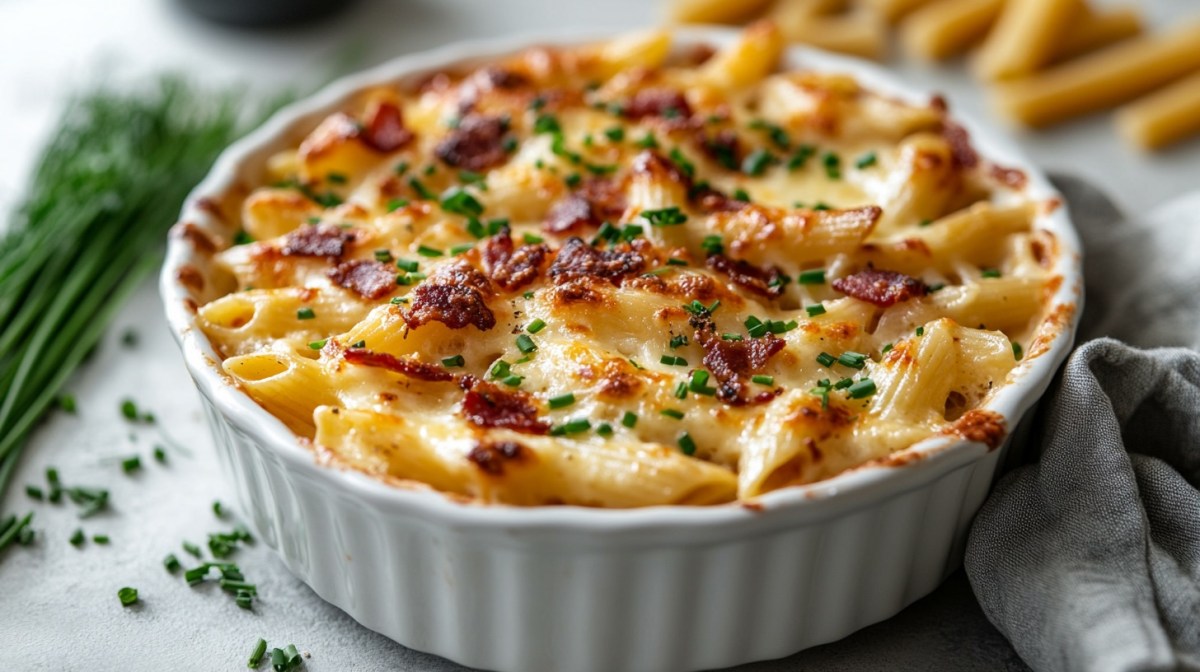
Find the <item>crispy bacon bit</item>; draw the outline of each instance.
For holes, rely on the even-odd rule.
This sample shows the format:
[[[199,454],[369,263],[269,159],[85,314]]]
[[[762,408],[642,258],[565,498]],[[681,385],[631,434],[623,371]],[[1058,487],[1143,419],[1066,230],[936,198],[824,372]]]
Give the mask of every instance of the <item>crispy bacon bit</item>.
[[[352,232],[331,224],[304,225],[287,234],[281,250],[282,254],[286,256],[331,257],[340,257],[345,254],[347,245],[353,240],[354,236]]]
[[[885,308],[915,297],[924,296],[927,290],[925,284],[919,280],[898,272],[868,268],[852,275],[834,280],[831,284],[834,289],[857,299]]]
[[[1027,176],[1025,172],[1019,169],[1006,167],[995,164],[991,164],[989,170],[991,177],[998,182],[1014,190],[1020,190],[1024,189],[1027,183]]]
[[[738,135],[730,129],[723,129],[710,136],[706,136],[702,133],[698,135],[698,143],[702,151],[713,160],[730,170],[738,170],[741,160],[741,149]]]
[[[519,462],[528,456],[528,450],[519,443],[512,441],[498,441],[500,442],[479,443],[468,453],[467,459],[486,474],[498,476],[503,474],[507,462]]]
[[[409,328],[415,329],[431,321],[441,322],[451,329],[457,329],[472,325],[482,331],[490,330],[496,323],[494,315],[486,304],[486,299],[492,295],[493,291],[487,278],[465,260],[460,259],[438,269],[433,275],[413,290],[411,307],[402,310],[402,315]]]
[[[343,357],[345,361],[351,364],[382,368],[401,374],[409,378],[425,381],[437,382],[454,380],[455,375],[436,365],[423,362],[410,358],[399,358],[387,353],[371,351],[364,348],[350,348],[343,351]]]
[[[188,264],[181,267],[177,274],[177,280],[182,284],[195,292],[199,292],[203,290],[205,285],[204,275],[193,265]]]
[[[361,135],[363,142],[373,149],[380,152],[393,152],[408,144],[413,138],[413,133],[404,126],[401,109],[393,103],[384,101],[377,104],[370,111],[364,121]]]
[[[946,432],[956,434],[968,440],[985,444],[991,449],[996,449],[1004,439],[1006,433],[1004,417],[995,412],[983,409],[972,409],[965,412]]]
[[[549,270],[549,274],[558,285],[582,278],[601,278],[617,286],[624,277],[640,273],[645,266],[645,258],[628,245],[619,245],[612,249],[598,250],[577,237],[572,237],[562,246]]]
[[[968,131],[962,126],[947,120],[943,120],[941,135],[950,145],[952,158],[955,166],[959,168],[973,168],[978,164],[979,158],[971,143]]]
[[[692,191],[690,198],[695,203],[706,213],[725,212],[736,212],[747,206],[747,202],[735,199],[712,187],[706,185]]]
[[[629,118],[637,120],[647,117],[655,117],[686,120],[691,117],[692,111],[684,95],[677,90],[661,88],[650,88],[638,92],[628,101],[624,108],[624,114]]]
[[[473,376],[467,375],[460,380],[460,385],[466,392],[462,404],[462,414],[467,421],[479,427],[492,428],[498,427],[531,434],[546,434],[549,429],[548,423],[538,418],[538,409],[531,396],[519,391],[504,389],[494,384],[483,381]]]
[[[335,268],[328,271],[328,275],[334,283],[342,287],[353,291],[365,298],[372,300],[378,300],[389,294],[395,287],[396,272],[388,265],[377,261],[359,259],[341,263]]]
[[[525,245],[515,248],[510,234],[507,229],[485,241],[483,256],[486,269],[492,282],[505,291],[513,291],[534,281],[539,274],[548,253],[548,248],[545,244]]]
[[[458,127],[450,132],[435,148],[434,153],[446,164],[459,168],[478,172],[487,170],[503,163],[509,158],[503,146],[503,139],[508,127],[507,121],[497,116],[485,116],[469,114],[461,119]]]
[[[786,347],[786,342],[769,333],[763,337],[736,341],[723,340],[717,333],[710,319],[696,317],[690,321],[695,330],[694,339],[704,350],[703,363],[719,383],[716,395],[723,402],[732,405],[742,405],[766,402],[778,395],[780,390],[764,392],[747,398],[748,385],[744,379],[761,370],[770,358]]]
[[[586,227],[595,227],[607,220],[615,220],[623,214],[626,207],[624,192],[614,180],[602,178],[592,178],[583,183],[581,187],[551,207],[543,226],[546,231],[558,234]]]
[[[706,263],[710,269],[727,275],[733,283],[756,294],[775,299],[784,293],[783,274],[778,267],[772,266],[767,269],[760,268],[744,260],[734,260],[721,254],[707,256]]]
[[[691,189],[692,181],[679,167],[676,163],[652,150],[645,150],[636,155],[632,163],[633,174],[646,175],[653,177],[666,177]]]

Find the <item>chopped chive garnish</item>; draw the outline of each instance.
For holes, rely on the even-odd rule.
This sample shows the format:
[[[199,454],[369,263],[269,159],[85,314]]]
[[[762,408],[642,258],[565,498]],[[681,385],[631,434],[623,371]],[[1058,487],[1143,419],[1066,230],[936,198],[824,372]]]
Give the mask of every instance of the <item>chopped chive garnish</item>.
[[[484,209],[483,205],[468,192],[460,188],[455,187],[447,191],[440,200],[440,204],[443,211],[468,217],[478,217],[482,214]]]
[[[542,134],[545,133],[557,133],[561,132],[561,127],[556,117],[549,114],[540,114],[536,119],[533,128],[534,133]]]
[[[850,399],[860,399],[868,397],[876,392],[876,385],[870,378],[864,378],[847,386],[847,394]]]
[[[564,182],[568,188],[575,188],[581,183],[582,179],[581,175],[576,172],[575,173],[571,173],[564,177]]]
[[[841,158],[835,153],[831,152],[827,152],[822,155],[822,160],[827,177],[832,180],[837,180],[841,178]]]
[[[163,559],[163,564],[166,570],[171,573],[175,573],[181,568],[181,564],[177,557],[173,554],[169,554]]]
[[[707,235],[702,241],[700,245],[702,250],[708,255],[720,254],[724,251],[722,238],[718,235],[712,234],[714,235]]]
[[[504,378],[501,382],[505,385],[512,387],[519,387],[523,381],[523,377],[518,375],[513,374]]]
[[[689,341],[688,337],[685,335],[676,335],[671,338],[668,346],[672,349],[688,345]]]
[[[774,334],[781,334],[796,329],[798,326],[798,322],[794,320],[786,322],[772,320],[765,323],[769,331]]]
[[[503,360],[497,360],[488,371],[488,376],[493,379],[500,379],[508,376],[511,372],[509,363]]]
[[[619,126],[615,126],[605,130],[604,134],[610,141],[619,142],[623,140],[625,136],[625,133],[623,128]]]
[[[410,177],[408,181],[409,186],[414,190],[421,199],[426,200],[437,200],[437,195],[432,192],[416,177]]]
[[[671,408],[661,409],[660,414],[664,416],[679,420],[683,419],[684,413],[676,409]]]
[[[745,339],[741,335],[733,333],[722,333],[721,336],[722,340],[733,341],[741,341]]]
[[[495,218],[487,221],[486,231],[488,235],[495,235],[509,226],[509,220],[506,218]]]
[[[458,174],[460,180],[468,184],[472,184],[478,186],[482,189],[486,189],[486,177],[480,173],[468,170],[460,170]]]
[[[754,177],[761,176],[769,165],[777,160],[775,156],[766,150],[760,149],[756,149],[745,157],[741,165],[741,171],[745,174]],[[750,200],[747,199],[738,198],[737,200]]]
[[[596,429],[596,433],[600,436],[604,437],[608,437],[612,435],[614,431],[612,427],[609,423],[601,423]]]
[[[124,473],[129,474],[139,470],[141,467],[140,457],[135,455],[124,459],[121,462],[121,466]]]
[[[642,274],[642,277],[655,277],[663,275],[670,273],[673,269],[668,266],[663,266],[646,272]]]
[[[945,283],[935,283],[927,286],[927,293],[934,293],[941,290],[945,288]]]
[[[337,184],[344,184],[349,180],[345,174],[337,172],[331,172],[326,175],[326,180],[332,183]]]
[[[808,316],[810,317],[814,317],[825,314],[827,312],[823,304],[816,304],[805,307],[805,309]]]
[[[441,250],[423,245],[420,245],[417,250],[417,253],[423,256],[433,258],[443,256],[444,252]]]
[[[694,455],[696,451],[696,445],[694,441],[687,432],[683,432],[678,438],[677,443],[682,453],[688,456]]]
[[[756,375],[751,378],[753,383],[770,386],[774,384],[774,377],[767,375]]]
[[[682,400],[687,398],[688,387],[686,383],[681,381],[676,386],[673,392],[673,396],[677,398]]]
[[[893,345],[892,343],[888,343],[883,346],[883,347],[881,351],[881,354],[885,354],[889,352],[893,349]]]
[[[816,149],[812,145],[804,144],[799,146],[796,152],[792,154],[787,163],[787,168],[790,172],[802,168],[815,153]]]
[[[526,331],[532,334],[535,334],[542,330],[547,325],[544,321],[539,318],[532,321],[526,326]]]
[[[828,384],[824,384],[810,389],[809,393],[819,397],[821,400],[822,409],[827,409],[829,399],[830,387]],[[829,383],[826,379],[824,383]]]
[[[641,217],[645,219],[651,226],[661,227],[681,225],[687,221],[687,216],[682,212],[678,206],[672,206],[670,207],[654,210],[646,210],[641,213]]]
[[[314,319],[316,316],[314,310],[310,307],[305,307],[297,310],[297,319],[302,320],[307,320]]]
[[[532,245],[538,244],[544,242],[544,238],[527,232],[523,234],[522,239],[524,243]]]
[[[1021,345],[1017,342],[1013,341],[1011,344],[1014,357],[1016,361],[1020,361],[1023,357],[1023,349]]]
[[[86,542],[86,537],[82,529],[76,529],[72,535],[69,539],[69,543],[77,547],[81,546]]]
[[[374,256],[375,260],[385,264],[393,262],[393,257],[390,251],[386,249],[378,249],[374,251]]]
[[[639,417],[631,411],[625,411],[621,420],[621,424],[627,428],[634,428],[636,425]]]
[[[423,169],[423,174],[427,176],[431,176],[435,174],[437,167],[435,164],[428,164]]]
[[[695,168],[691,161],[688,160],[678,148],[673,148],[669,153],[669,158],[679,167],[682,172],[690,178],[695,177]]]
[[[823,269],[814,269],[803,271],[797,276],[797,282],[800,284],[824,284],[826,281],[826,271]]]
[[[663,354],[660,359],[660,363],[671,366],[687,366],[688,362],[685,358],[667,354]]]
[[[519,334],[516,339],[516,346],[522,353],[527,354],[531,353],[537,350],[537,346],[529,335],[525,334]]]
[[[473,217],[468,219],[466,227],[467,232],[475,238],[480,239],[484,238],[487,234],[486,230],[483,224],[479,219]]]
[[[136,603],[139,599],[137,589],[130,587],[123,587],[118,590],[118,597],[122,606],[127,607]]]
[[[321,350],[327,343],[328,339],[323,339],[307,343],[309,348],[315,350]]]
[[[844,389],[850,387],[854,382],[852,378],[846,377],[848,378],[843,378],[833,385],[832,384],[832,388],[838,390]]]
[[[839,360],[830,354],[822,351],[816,358],[816,361],[824,367],[830,367]]]
[[[924,326],[920,326],[915,329],[915,334],[918,338],[924,335]]]
[[[450,357],[444,358],[440,361],[444,367],[461,367],[465,365],[465,357],[461,354]]]
[[[753,121],[749,124],[749,128],[756,130],[764,131],[773,143],[780,149],[785,150],[789,148],[790,144],[790,139],[787,133],[781,126],[759,119]]]
[[[644,232],[644,227],[636,224],[628,224],[621,228],[620,239],[626,242],[630,242],[642,235]]]
[[[999,269],[991,268],[983,269],[981,273],[981,278],[1001,278],[1001,273]]]
[[[931,225],[933,221],[928,219],[924,219],[919,221],[918,226],[921,227],[927,227]]]
[[[640,365],[637,361],[631,358],[626,359],[635,369],[642,370],[645,368]]]
[[[666,260],[665,264],[672,266],[687,266],[688,264],[685,260],[674,257],[671,257]]]
[[[747,330],[751,338],[759,338],[769,332],[769,326],[754,315],[750,315],[743,323]]]
[[[691,392],[708,396],[712,396],[716,393],[716,389],[707,385],[710,375],[708,371],[704,370],[697,370],[692,373],[688,388]]]
[[[658,148],[658,143],[653,133],[647,132],[642,138],[635,142],[635,146],[646,149]]]
[[[395,264],[398,269],[408,272],[416,272],[419,267],[419,262],[414,260],[397,259]]]
[[[410,300],[406,297],[393,297],[389,302],[390,304],[395,305],[407,304]]]
[[[832,206],[822,201],[818,201],[812,208],[813,211],[827,211],[832,209]]]
[[[550,398],[548,401],[548,405],[550,409],[560,409],[575,404],[576,399],[573,393],[567,393],[565,394]]]
[[[408,171],[409,167],[409,163],[403,161],[395,166],[394,171],[395,175],[402,175]]]
[[[251,669],[257,669],[267,649],[267,640],[260,638],[254,648],[247,662],[247,667]]]
[[[877,154],[873,151],[869,151],[856,159],[855,164],[856,168],[862,170],[877,164]]]
[[[851,351],[847,351],[839,356],[837,362],[847,367],[861,370],[865,365],[867,359],[867,355]]]
[[[574,434],[586,431],[591,428],[591,424],[589,420],[585,418],[577,418],[555,427],[550,430],[551,435],[559,436],[563,435]]]

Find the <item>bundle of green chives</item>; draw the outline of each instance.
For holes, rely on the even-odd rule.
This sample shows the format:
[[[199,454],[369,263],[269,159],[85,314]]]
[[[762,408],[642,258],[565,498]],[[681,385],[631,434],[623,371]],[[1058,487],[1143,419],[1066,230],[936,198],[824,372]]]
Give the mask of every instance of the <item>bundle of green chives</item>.
[[[248,127],[257,123],[283,100],[271,101],[247,115],[236,92],[217,93],[196,89],[180,77],[163,77],[151,92],[123,93],[101,90],[86,93],[69,103],[38,163],[25,201],[12,218],[0,242],[0,498],[4,495],[22,446],[69,376],[94,347],[124,300],[159,263],[167,229],[173,224],[186,194],[205,174],[218,153]]]

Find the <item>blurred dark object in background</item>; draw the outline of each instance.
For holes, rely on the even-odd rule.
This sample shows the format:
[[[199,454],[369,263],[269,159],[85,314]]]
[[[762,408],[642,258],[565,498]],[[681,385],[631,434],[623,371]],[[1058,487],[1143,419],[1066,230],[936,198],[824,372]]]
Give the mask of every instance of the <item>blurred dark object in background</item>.
[[[252,27],[270,27],[302,23],[331,15],[346,8],[352,4],[354,0],[176,0],[181,6],[209,20],[225,24]]]

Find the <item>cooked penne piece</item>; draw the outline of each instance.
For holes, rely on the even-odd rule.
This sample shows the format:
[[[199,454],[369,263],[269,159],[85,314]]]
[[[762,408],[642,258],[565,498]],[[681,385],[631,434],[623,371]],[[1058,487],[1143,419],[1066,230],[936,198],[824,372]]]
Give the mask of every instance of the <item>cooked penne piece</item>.
[[[1118,131],[1128,142],[1145,149],[1159,149],[1193,136],[1200,133],[1200,72],[1186,78],[1125,106],[1117,111],[1116,122]]]
[[[670,0],[667,5],[667,13],[670,20],[681,23],[717,23],[734,24],[753,18],[770,6],[772,0],[745,0],[734,2],[727,0]]]
[[[905,18],[900,27],[902,43],[908,53],[931,60],[940,60],[958,55],[968,50],[985,37],[1000,15],[1005,5],[1005,0],[939,0],[931,4],[924,5]]]
[[[226,355],[245,354],[266,346],[273,340],[290,339],[301,345],[344,332],[364,318],[371,307],[345,292],[336,289],[290,288],[251,290],[227,295],[203,306],[198,313],[197,324]]]
[[[879,14],[889,23],[897,23],[910,13],[930,3],[932,0],[864,0],[864,5],[869,9]]]
[[[338,404],[339,400],[331,385],[331,381],[320,362],[288,352],[270,351],[230,357],[223,362],[224,371],[258,403],[300,436],[312,437],[315,430],[313,413],[317,406]]]
[[[1080,15],[1078,22],[1064,36],[1055,51],[1052,62],[1066,61],[1126,39],[1139,35],[1143,29],[1140,15],[1135,7],[1119,7],[1108,10],[1094,11],[1087,9]]]
[[[1051,61],[1071,22],[1077,19],[1082,12],[1082,0],[1008,0],[994,28],[988,36],[973,64],[976,75],[987,80],[1011,79],[1031,74]]]
[[[759,82],[777,67],[784,45],[784,40],[778,28],[773,23],[762,21],[749,26],[735,43],[721,50],[701,66],[698,73],[698,82],[727,90],[744,88]]]
[[[1040,127],[1121,104],[1173,81],[1200,68],[1200,22],[1193,22],[1160,34],[1129,40],[1054,67],[1027,79],[999,84],[993,94],[993,100],[998,110],[1014,120],[1033,127]]]

